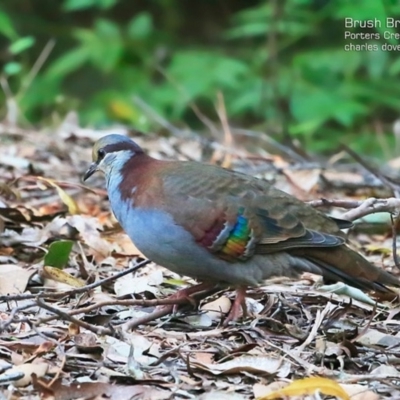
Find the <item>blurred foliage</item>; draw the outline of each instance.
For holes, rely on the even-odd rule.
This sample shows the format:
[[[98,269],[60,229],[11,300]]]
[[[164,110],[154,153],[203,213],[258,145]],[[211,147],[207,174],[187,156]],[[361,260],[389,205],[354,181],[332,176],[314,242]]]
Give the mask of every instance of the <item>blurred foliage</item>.
[[[264,131],[274,136],[296,138],[313,150],[326,151],[345,141],[358,151],[378,152],[376,135],[385,140],[389,149],[393,142],[392,124],[397,119],[400,106],[400,59],[397,51],[384,51],[383,44],[399,45],[399,40],[393,37],[398,29],[387,27],[386,18],[400,19],[400,3],[395,0],[376,0],[369,2],[358,0],[281,0],[261,1],[230,0],[187,2],[176,0],[151,0],[144,2],[121,0],[65,0],[51,4],[44,0],[6,0],[0,4],[1,83],[5,96],[0,104],[4,116],[11,119],[10,104],[16,105],[18,122],[47,123],[61,120],[68,110],[78,110],[83,124],[105,125],[118,121],[145,130],[154,129],[153,123],[133,101],[134,97],[141,99],[167,120],[197,127],[200,123],[192,110],[193,103],[199,106],[204,114],[216,120],[215,104],[217,91],[223,92],[229,119],[233,124]],[[344,18],[380,21],[375,28],[345,28]],[[344,39],[345,32],[380,34],[378,39]],[[344,50],[346,44],[377,45],[375,51]],[[383,38],[386,31],[393,35],[390,39]]]

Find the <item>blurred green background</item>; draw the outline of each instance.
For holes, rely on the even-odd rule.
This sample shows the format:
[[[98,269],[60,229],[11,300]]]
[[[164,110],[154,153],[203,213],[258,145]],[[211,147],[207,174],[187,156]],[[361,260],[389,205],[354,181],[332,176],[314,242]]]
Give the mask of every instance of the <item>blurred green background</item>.
[[[79,113],[81,124],[102,127],[118,122],[146,131],[160,129],[134,99],[139,99],[171,123],[196,129],[205,128],[192,108],[195,104],[210,120],[219,121],[216,110],[217,92],[223,94],[228,117],[231,125],[264,132],[278,140],[295,139],[309,150],[321,152],[333,152],[341,141],[351,145],[353,149],[381,156],[394,156],[393,124],[400,115],[400,50],[383,50],[382,44],[399,45],[397,38],[384,39],[384,32],[397,33],[400,29],[386,27],[386,18],[400,19],[400,3],[395,0],[275,0],[267,1],[245,0],[149,0],[145,1],[131,0],[3,0],[0,4],[0,54],[1,86],[0,109],[2,119],[19,125],[32,124],[39,126],[59,123],[71,109]],[[382,21],[373,28],[345,28],[345,18]],[[380,39],[345,39],[344,31],[356,33],[379,33]],[[345,50],[345,44],[378,46],[376,51]]]

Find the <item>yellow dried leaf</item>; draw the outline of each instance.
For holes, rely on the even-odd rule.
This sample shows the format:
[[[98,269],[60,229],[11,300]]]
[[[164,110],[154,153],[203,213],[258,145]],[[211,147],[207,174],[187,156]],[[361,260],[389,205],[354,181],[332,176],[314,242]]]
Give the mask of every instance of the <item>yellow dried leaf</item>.
[[[63,283],[69,285],[73,287],[81,287],[85,285],[85,283],[83,280],[74,277],[68,273],[64,271],[54,267],[44,266],[43,269],[46,278],[54,280],[57,282]]]
[[[295,381],[286,387],[282,389],[275,391],[271,393],[266,396],[260,397],[256,400],[270,400],[282,398],[284,396],[298,396],[312,394],[318,391],[323,394],[326,395],[334,396],[343,400],[350,400],[350,397],[338,383],[330,379],[318,377],[312,377]]]
[[[37,178],[45,182],[56,189],[59,196],[62,201],[68,208],[69,213],[73,215],[75,214],[79,214],[79,208],[73,198],[64,191],[54,180],[41,177]]]
[[[392,248],[386,247],[382,246],[384,245],[368,244],[370,245],[366,245],[365,248],[368,252],[382,254],[387,255],[391,255],[392,253]]]
[[[131,102],[128,102],[124,100],[118,99],[113,99],[109,104],[109,109],[114,117],[119,119],[134,122],[136,125],[141,115]]]
[[[170,279],[165,279],[164,282],[165,284],[177,286],[185,286],[189,283],[183,279],[178,279],[172,278]]]

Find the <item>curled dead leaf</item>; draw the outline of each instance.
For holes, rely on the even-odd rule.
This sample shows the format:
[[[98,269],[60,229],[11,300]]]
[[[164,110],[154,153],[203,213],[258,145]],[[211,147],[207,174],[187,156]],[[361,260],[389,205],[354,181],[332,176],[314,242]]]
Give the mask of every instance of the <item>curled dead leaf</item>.
[[[246,356],[239,357],[219,364],[207,364],[196,361],[191,361],[191,366],[207,371],[215,375],[239,373],[246,372],[275,374],[279,369],[282,363],[282,358],[271,356]]]
[[[62,201],[68,208],[69,213],[73,215],[75,214],[79,214],[80,211],[76,203],[72,197],[68,194],[57,184],[55,180],[42,177],[38,177],[37,179],[46,183],[52,187],[56,189],[59,196]]]
[[[356,384],[341,384],[342,388],[346,391],[351,398],[351,400],[379,400],[380,396],[372,391],[368,389],[368,387],[362,385]]]
[[[48,364],[44,363],[37,363],[33,364],[22,364],[14,367],[7,371],[7,373],[20,372],[24,373],[24,377],[13,382],[14,386],[19,387],[24,387],[30,384],[32,380],[32,374],[36,374],[37,377],[44,377],[48,370]]]
[[[336,382],[330,379],[318,377],[312,377],[295,381],[283,388],[266,395],[267,396],[258,397],[257,400],[268,400],[279,399],[285,396],[299,396],[313,394],[316,392],[319,392],[326,395],[335,396],[343,400],[350,400],[349,396],[341,386]]]
[[[51,279],[57,282],[69,285],[70,286],[77,288],[85,286],[85,282],[82,280],[73,276],[66,272],[57,268],[53,267],[44,266],[41,272],[42,277],[43,277],[47,279]]]
[[[16,294],[24,292],[30,278],[35,272],[35,270],[28,270],[17,265],[13,264],[4,264],[0,266],[0,295]]]
[[[202,305],[200,309],[207,312],[205,314],[213,321],[217,320],[221,320],[221,318],[224,314],[228,313],[231,307],[231,302],[229,298],[225,296],[222,296],[217,299],[206,304]]]

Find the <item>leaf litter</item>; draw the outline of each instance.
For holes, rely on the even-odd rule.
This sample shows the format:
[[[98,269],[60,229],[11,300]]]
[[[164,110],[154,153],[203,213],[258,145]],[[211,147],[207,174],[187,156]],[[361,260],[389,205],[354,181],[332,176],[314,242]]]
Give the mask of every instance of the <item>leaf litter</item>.
[[[277,277],[262,287],[249,290],[247,305],[249,316],[225,328],[221,327],[221,320],[228,311],[234,294],[231,290],[216,290],[209,296],[201,299],[197,309],[190,304],[182,305],[177,314],[164,316],[130,330],[121,329],[129,319],[150,315],[159,304],[169,304],[165,298],[183,286],[196,283],[190,278],[181,277],[153,263],[139,269],[143,256],[121,229],[110,212],[103,180],[99,175],[86,188],[79,180],[90,162],[91,146],[101,135],[109,134],[66,124],[54,133],[35,132],[34,145],[30,136],[2,133],[0,155],[0,382],[5,398],[12,399],[208,399],[336,398],[356,399],[400,398],[400,308],[396,302],[373,298],[342,287],[320,287],[320,278],[307,273],[295,281]],[[371,180],[363,168],[344,169],[341,165],[303,162],[283,156],[250,153],[251,143],[244,141],[233,152],[218,143],[206,146],[193,134],[189,137],[158,138],[151,135],[139,135],[134,139],[156,158],[192,159],[227,164],[234,169],[274,181],[278,187],[306,201],[322,198],[358,201],[368,197],[390,197],[390,190],[378,180]],[[350,237],[367,258],[395,274],[388,218],[365,219],[350,233]],[[333,214],[339,218],[343,213],[334,208]]]

